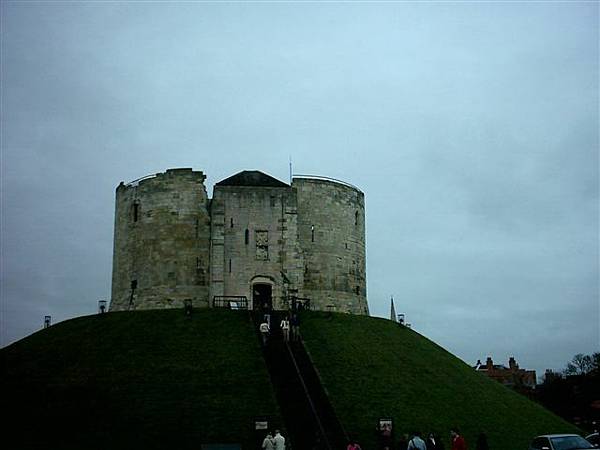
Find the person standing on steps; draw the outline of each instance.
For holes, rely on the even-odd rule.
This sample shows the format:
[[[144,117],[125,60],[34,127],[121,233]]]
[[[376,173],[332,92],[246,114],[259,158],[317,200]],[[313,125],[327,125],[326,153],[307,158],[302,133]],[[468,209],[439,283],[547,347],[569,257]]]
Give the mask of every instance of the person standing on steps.
[[[270,317],[271,309],[269,303],[265,299],[262,304],[263,317],[263,321],[266,321],[270,328]]]
[[[430,433],[426,441],[427,450],[444,450],[443,443],[437,434],[433,433]]]
[[[272,433],[268,433],[264,440],[263,439],[262,448],[264,450],[274,450],[273,438],[271,434]]]
[[[287,316],[282,319],[282,320],[280,324],[280,327],[282,331],[283,335],[284,342],[289,342],[290,327],[290,323]]]
[[[292,340],[294,341],[298,341],[300,340],[299,321],[299,317],[298,315],[295,311],[292,315],[290,322],[291,326],[292,336]]]
[[[460,435],[457,426],[450,431],[452,442],[452,450],[467,450],[467,446],[463,436]]]
[[[266,346],[269,334],[270,328],[268,323],[265,319],[260,325],[259,330],[261,334],[263,346]]]
[[[416,431],[412,433],[413,435],[412,439],[409,441],[407,449],[410,450],[427,450],[426,442],[422,440],[420,432]]]
[[[275,437],[273,438],[274,448],[276,450],[285,450],[285,438],[281,435],[279,430],[275,430]]]

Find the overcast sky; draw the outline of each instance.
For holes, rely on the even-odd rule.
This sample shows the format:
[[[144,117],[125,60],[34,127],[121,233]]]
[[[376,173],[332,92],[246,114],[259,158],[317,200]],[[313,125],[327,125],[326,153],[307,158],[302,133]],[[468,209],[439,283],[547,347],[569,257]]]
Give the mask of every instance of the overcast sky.
[[[372,315],[389,317],[390,296],[414,328],[469,363],[489,356],[506,365],[509,356],[542,375],[544,368],[562,369],[575,353],[599,351],[599,8],[597,2],[323,3],[2,2],[1,346],[40,330],[46,313],[57,321],[96,312],[98,300],[110,297],[115,186],[175,166],[205,171],[210,196],[214,183],[242,170],[260,170],[288,182],[290,155],[296,173],[324,175],[348,181],[364,190],[366,200],[368,297]]]

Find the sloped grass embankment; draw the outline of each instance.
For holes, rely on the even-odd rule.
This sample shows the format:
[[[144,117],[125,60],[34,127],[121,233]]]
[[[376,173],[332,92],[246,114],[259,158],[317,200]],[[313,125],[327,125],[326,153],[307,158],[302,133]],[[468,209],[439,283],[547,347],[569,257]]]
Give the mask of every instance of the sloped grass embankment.
[[[450,448],[449,429],[457,425],[465,436],[470,448],[474,448],[479,432],[486,432],[492,450],[515,450],[528,448],[531,438],[538,434],[578,432],[576,428],[549,412],[539,405],[478,373],[462,361],[418,333],[387,320],[342,314],[308,312],[302,318],[301,331],[307,347],[346,431],[359,439],[364,449],[375,449],[377,436],[375,430],[379,418],[393,417],[396,442],[401,434],[417,430],[423,433],[438,432],[442,438],[446,448]]]
[[[111,313],[68,320],[36,333],[0,351],[2,370],[2,404],[9,417],[4,422],[4,442],[11,442],[10,448],[81,449],[199,449],[201,443],[240,442],[248,449],[253,445],[253,419],[258,415],[267,415],[279,422],[279,412],[257,339],[247,313],[217,310],[198,310],[189,318],[180,310]]]

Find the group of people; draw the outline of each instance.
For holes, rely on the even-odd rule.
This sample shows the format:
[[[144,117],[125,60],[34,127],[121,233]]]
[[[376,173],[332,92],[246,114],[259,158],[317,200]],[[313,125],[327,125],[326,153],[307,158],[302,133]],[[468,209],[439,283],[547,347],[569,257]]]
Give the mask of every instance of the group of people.
[[[411,435],[405,434],[401,437],[396,450],[445,450],[444,441],[436,434],[431,433],[424,439],[419,431],[415,431]],[[450,430],[451,446],[451,450],[467,450],[467,445],[465,440],[456,427]],[[383,450],[393,450],[393,445],[391,435],[388,430],[382,429],[380,447]],[[489,450],[486,434],[480,433],[477,440],[476,446],[476,450]],[[361,448],[355,442],[348,445],[347,450],[355,450]]]
[[[412,438],[405,434],[401,440],[399,448],[405,450],[442,450],[445,448],[442,440],[436,434],[430,433],[424,440],[420,432],[416,431],[412,433]],[[454,440],[453,443],[452,449],[456,450],[454,444]],[[459,441],[455,441],[459,445]],[[460,450],[466,450],[465,448]]]
[[[285,316],[281,321],[279,326],[282,332],[284,342],[289,342],[290,340],[297,341],[300,339],[299,323],[300,324],[298,315],[294,312],[291,316]],[[270,336],[271,332],[270,314],[264,314],[262,322],[259,326],[259,330],[261,334],[263,345],[266,345]]]
[[[262,450],[285,450],[285,438],[281,434],[279,430],[275,430],[275,434],[274,436],[269,432],[264,439],[262,445]]]
[[[404,434],[401,438],[397,447],[394,447],[391,436],[391,427],[383,427],[382,432],[382,439],[380,448],[383,450],[390,450],[394,449],[401,450],[445,450],[443,441],[435,433],[431,433],[423,440],[421,433],[417,431],[413,432],[411,436]],[[267,434],[262,443],[262,450],[285,450],[285,439],[281,434],[279,430],[275,430],[274,436],[270,433]],[[464,438],[459,432],[457,428],[450,430],[451,444],[451,450],[467,450],[467,446]],[[489,450],[486,435],[482,432],[477,439],[476,450]],[[360,444],[355,440],[350,440],[345,450],[362,450]],[[390,437],[389,441],[386,437]]]

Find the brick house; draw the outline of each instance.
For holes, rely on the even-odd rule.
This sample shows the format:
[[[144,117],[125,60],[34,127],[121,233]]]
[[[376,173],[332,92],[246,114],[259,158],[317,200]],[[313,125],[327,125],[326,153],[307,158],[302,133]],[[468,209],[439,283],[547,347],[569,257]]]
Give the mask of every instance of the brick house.
[[[488,357],[485,364],[482,364],[479,359],[474,367],[476,371],[482,373],[495,380],[509,387],[528,390],[535,389],[536,385],[536,374],[535,370],[520,369],[514,357],[509,357],[509,366],[494,364],[492,358]]]

